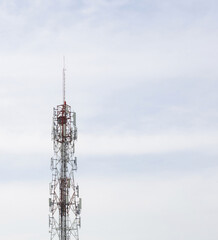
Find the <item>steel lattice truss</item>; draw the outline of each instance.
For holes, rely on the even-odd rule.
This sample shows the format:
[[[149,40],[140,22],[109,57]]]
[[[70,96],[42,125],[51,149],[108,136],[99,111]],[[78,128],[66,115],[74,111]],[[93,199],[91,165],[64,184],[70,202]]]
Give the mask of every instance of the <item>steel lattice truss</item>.
[[[62,240],[79,239],[78,230],[81,224],[80,216],[81,208],[81,198],[79,198],[79,186],[75,184],[74,177],[74,173],[77,169],[77,159],[74,155],[75,151],[75,140],[77,139],[76,116],[76,112],[71,112],[71,108],[65,101],[63,105],[59,105],[54,109],[53,118],[53,126],[52,135],[54,150],[54,155],[51,159],[52,180],[50,184],[50,195],[49,202],[50,214],[49,218],[50,240]]]

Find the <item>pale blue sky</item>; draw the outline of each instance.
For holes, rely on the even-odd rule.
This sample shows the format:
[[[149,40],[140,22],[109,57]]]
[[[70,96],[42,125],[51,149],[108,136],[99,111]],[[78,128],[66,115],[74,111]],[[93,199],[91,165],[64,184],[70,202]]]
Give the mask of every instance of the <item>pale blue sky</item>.
[[[50,158],[53,154],[51,136],[52,108],[62,102],[62,57],[66,57],[67,101],[77,113],[77,121],[79,136],[76,150],[79,168],[76,177],[80,186],[83,203],[81,240],[133,240],[217,240],[218,189],[218,116],[217,112],[218,98],[218,73],[217,62],[218,23],[217,15],[218,5],[216,1],[181,1],[121,0],[113,1],[99,0],[87,1],[58,0],[0,1],[0,101],[1,110],[0,135],[0,181],[1,197],[0,202],[1,224],[0,238],[7,240],[49,240],[48,227],[48,184],[51,178],[50,167]]]

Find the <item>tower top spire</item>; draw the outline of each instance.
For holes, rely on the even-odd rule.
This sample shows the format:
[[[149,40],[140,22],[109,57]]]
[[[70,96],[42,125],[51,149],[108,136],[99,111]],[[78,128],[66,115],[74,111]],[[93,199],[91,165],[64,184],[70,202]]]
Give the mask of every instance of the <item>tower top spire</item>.
[[[65,65],[65,56],[63,56],[63,103],[65,104],[66,103],[65,94],[65,84],[66,86],[65,79],[65,74],[66,70]]]

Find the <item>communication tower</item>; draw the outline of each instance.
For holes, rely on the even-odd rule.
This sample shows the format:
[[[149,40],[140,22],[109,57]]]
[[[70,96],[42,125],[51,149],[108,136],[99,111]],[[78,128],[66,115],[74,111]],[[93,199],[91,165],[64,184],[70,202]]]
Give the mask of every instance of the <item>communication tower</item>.
[[[81,220],[80,216],[81,208],[81,199],[79,196],[79,186],[75,184],[74,173],[77,169],[77,157],[75,157],[75,142],[77,139],[76,114],[75,112],[71,111],[71,106],[66,104],[65,95],[65,65],[64,63],[63,72],[63,104],[59,105],[53,109],[53,121],[52,136],[54,152],[54,155],[51,160],[52,179],[49,186],[50,191],[49,206],[50,213],[49,218],[49,224],[50,240],[70,240],[72,239],[79,240],[78,230],[81,225]]]

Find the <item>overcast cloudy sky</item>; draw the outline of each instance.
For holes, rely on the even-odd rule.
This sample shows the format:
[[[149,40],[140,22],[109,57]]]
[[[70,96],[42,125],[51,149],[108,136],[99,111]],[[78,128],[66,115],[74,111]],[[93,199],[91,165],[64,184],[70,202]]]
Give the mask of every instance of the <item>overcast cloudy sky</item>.
[[[0,238],[6,240],[49,240],[48,225],[48,185],[51,178],[50,167],[50,158],[53,154],[51,136],[52,108],[62,103],[62,58],[66,57],[67,101],[77,113],[77,121],[79,136],[76,149],[79,167],[76,178],[80,186],[83,202],[81,240],[217,240],[218,236],[218,94],[218,16],[218,3],[214,0],[134,0],[0,0],[0,136],[0,217]]]

